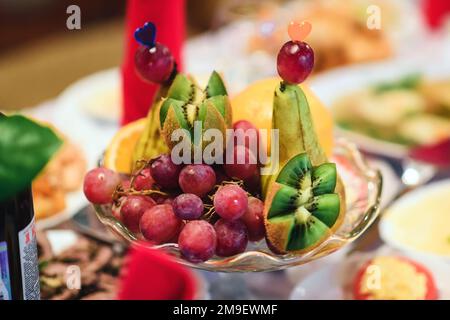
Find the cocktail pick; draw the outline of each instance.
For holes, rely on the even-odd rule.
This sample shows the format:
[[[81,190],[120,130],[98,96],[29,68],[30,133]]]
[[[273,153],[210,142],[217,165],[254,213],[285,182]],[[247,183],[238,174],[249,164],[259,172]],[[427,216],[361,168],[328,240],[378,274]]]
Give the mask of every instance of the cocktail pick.
[[[300,21],[302,22],[296,21],[291,21],[288,26],[288,34],[292,41],[303,41],[310,33],[312,28],[311,24],[307,21]]]
[[[139,27],[135,30],[134,37],[140,45],[135,52],[134,65],[135,63],[136,70],[143,80],[153,83],[162,84],[166,82],[171,82],[171,77],[176,75],[175,63],[174,58],[170,50],[163,44],[155,41],[156,37],[156,27],[154,23],[150,22],[146,22],[142,27]]]
[[[138,43],[149,48],[151,48],[155,46],[156,34],[156,25],[151,22],[146,22],[143,26],[136,29],[134,35],[134,37]]]
[[[277,70],[279,75],[286,83],[293,84],[298,84],[304,81],[308,77],[312,70],[314,65],[314,53],[311,47],[307,43],[303,41],[310,32],[312,27],[310,23],[306,21],[296,22],[298,21],[291,21],[288,26],[288,34],[291,39],[291,41],[286,42],[281,48],[277,56]]]

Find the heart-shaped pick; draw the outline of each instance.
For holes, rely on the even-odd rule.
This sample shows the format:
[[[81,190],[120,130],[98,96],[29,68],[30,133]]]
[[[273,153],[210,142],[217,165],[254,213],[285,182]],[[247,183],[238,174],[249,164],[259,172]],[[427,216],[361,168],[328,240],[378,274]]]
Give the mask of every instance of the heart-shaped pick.
[[[288,30],[288,34],[292,41],[302,41],[308,36],[311,31],[312,27],[310,23],[306,21],[302,21],[300,22],[296,21],[292,21],[289,23]]]
[[[154,47],[155,43],[156,35],[156,25],[151,22],[147,22],[142,26],[144,27],[137,28],[135,31],[134,36],[137,42],[145,46],[150,48]]]

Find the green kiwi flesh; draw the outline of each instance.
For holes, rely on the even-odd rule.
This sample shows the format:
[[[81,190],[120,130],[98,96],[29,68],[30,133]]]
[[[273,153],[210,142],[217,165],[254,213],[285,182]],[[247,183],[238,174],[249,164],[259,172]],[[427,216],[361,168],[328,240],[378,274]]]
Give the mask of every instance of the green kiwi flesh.
[[[302,153],[293,157],[285,164],[276,178],[279,188],[273,197],[268,211],[267,218],[269,224],[284,223],[288,235],[283,250],[288,251],[294,251],[305,250],[318,244],[327,235],[338,219],[340,211],[340,199],[338,194],[334,193],[336,185],[337,175],[335,163],[325,163],[313,168],[307,153]]]

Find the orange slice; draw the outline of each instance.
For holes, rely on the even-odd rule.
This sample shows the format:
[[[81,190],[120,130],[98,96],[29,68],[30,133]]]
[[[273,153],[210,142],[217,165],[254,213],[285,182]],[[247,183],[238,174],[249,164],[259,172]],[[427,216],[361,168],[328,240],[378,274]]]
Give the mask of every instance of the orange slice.
[[[104,158],[104,166],[114,171],[127,174],[131,173],[132,161],[132,156],[134,148],[144,129],[147,120],[146,118],[142,118],[126,125],[119,129],[119,131],[114,136],[106,150]]]

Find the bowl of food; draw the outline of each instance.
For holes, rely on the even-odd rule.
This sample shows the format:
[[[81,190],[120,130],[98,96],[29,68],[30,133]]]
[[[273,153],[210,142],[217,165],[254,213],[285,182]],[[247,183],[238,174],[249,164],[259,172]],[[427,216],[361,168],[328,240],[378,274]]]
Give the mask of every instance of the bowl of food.
[[[416,61],[392,61],[384,63],[356,66],[339,69],[319,76],[312,80],[311,86],[315,93],[322,97],[326,105],[330,106],[337,125],[337,132],[351,140],[367,151],[400,159],[409,155],[412,149],[418,147],[435,145],[450,138],[450,96],[449,65],[444,63],[438,67]]]
[[[33,199],[37,228],[42,229],[49,228],[59,224],[64,221],[69,219],[80,209],[85,205],[85,200],[81,189],[83,180],[83,176],[86,172],[86,160],[80,147],[69,139],[60,134],[64,142],[61,148],[52,158],[41,173],[37,176],[32,185]]]
[[[385,245],[373,252],[356,252],[351,254],[345,259],[326,266],[312,273],[297,284],[291,294],[291,300],[312,300],[323,299],[325,294],[327,299],[334,300],[448,300],[450,293],[448,267],[444,262],[434,259],[423,257],[413,257]]]
[[[303,254],[277,254],[271,250],[264,239],[254,242],[250,241],[246,247],[245,251],[229,257],[214,256],[213,258],[201,263],[193,263],[183,259],[177,242],[154,245],[138,241],[143,237],[138,233],[132,232],[114,212],[112,206],[95,206],[97,216],[101,222],[122,239],[129,243],[138,243],[152,246],[166,251],[176,256],[181,263],[197,268],[213,271],[230,272],[265,271],[278,270],[306,263],[334,252],[357,239],[373,222],[378,217],[382,183],[381,173],[367,165],[359,152],[353,144],[341,139],[337,141],[334,158],[342,175],[343,183],[347,196],[346,212],[340,227],[323,242],[312,250]]]
[[[450,180],[446,179],[441,181],[436,182],[411,192],[402,197],[389,207],[384,215],[383,215],[379,225],[380,235],[384,241],[393,247],[411,254],[429,256],[450,262],[450,225],[449,221],[450,203],[448,196],[450,193]]]

